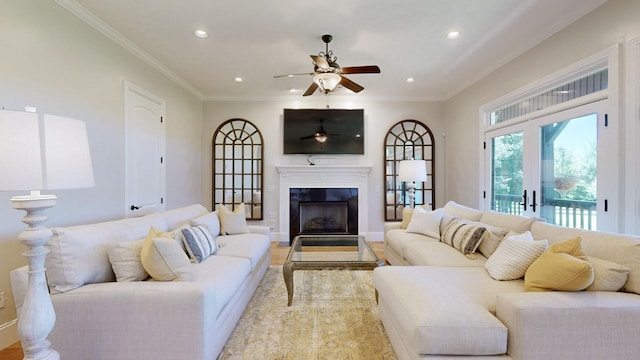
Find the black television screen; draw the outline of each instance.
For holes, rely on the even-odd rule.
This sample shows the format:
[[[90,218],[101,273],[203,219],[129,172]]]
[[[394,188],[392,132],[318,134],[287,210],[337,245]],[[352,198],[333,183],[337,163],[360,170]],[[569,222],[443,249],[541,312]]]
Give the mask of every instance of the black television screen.
[[[364,109],[284,109],[283,124],[283,154],[364,154]]]

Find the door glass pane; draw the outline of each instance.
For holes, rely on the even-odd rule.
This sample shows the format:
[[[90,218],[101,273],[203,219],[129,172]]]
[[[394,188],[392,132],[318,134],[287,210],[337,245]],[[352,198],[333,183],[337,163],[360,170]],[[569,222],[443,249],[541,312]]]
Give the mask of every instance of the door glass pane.
[[[597,160],[597,113],[547,125],[541,128],[541,215],[549,223],[569,227],[596,230]]]
[[[512,214],[523,215],[523,208],[520,204],[523,199],[523,132],[516,132],[492,138],[491,152],[492,174],[492,187],[491,210]]]

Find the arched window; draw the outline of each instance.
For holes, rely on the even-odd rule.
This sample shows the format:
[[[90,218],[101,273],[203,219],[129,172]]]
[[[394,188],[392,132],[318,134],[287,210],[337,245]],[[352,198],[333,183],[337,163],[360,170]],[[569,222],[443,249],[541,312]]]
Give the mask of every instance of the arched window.
[[[405,206],[409,206],[409,199],[407,195],[407,184],[398,180],[399,161],[404,160],[425,160],[427,165],[427,181],[415,183],[415,206],[427,204],[432,210],[435,206],[434,161],[434,138],[430,129],[422,123],[416,120],[403,120],[393,125],[387,133],[384,143],[384,187],[385,191],[384,202],[385,221],[402,221],[402,212]]]
[[[217,204],[223,204],[234,210],[238,204],[244,203],[246,218],[250,220],[263,220],[262,194],[263,174],[263,157],[264,153],[262,136],[259,130],[249,121],[242,119],[230,119],[221,124],[216,130],[213,137],[212,169],[213,167],[212,182],[213,187],[212,196],[214,209]]]

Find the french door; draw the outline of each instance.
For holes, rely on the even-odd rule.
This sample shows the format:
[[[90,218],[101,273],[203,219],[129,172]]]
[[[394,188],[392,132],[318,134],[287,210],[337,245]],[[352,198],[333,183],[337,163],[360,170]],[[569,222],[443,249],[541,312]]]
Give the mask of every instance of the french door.
[[[617,149],[615,132],[606,115],[606,99],[502,127],[485,133],[486,150],[485,161],[487,172],[484,183],[489,186],[485,191],[485,207],[499,212],[544,218],[548,223],[583,229],[617,231]]]

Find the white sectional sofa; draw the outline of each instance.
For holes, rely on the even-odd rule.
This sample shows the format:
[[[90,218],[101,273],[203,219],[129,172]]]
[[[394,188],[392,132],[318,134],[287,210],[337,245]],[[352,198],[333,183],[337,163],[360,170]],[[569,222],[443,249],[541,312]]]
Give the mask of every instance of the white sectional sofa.
[[[379,308],[381,319],[399,359],[456,359],[479,356],[483,358],[546,359],[639,359],[640,345],[637,334],[640,314],[640,237],[564,228],[533,219],[487,211],[480,211],[449,202],[416,228],[408,221],[411,233],[399,223],[388,223],[385,227],[385,257],[393,265],[374,269],[373,280],[379,299]],[[455,218],[468,225],[485,229],[478,250],[468,255],[443,241],[445,232]],[[575,286],[579,280],[581,291],[551,291],[564,286]],[[565,274],[567,264],[580,266],[580,272]],[[518,271],[525,275],[512,280],[495,280],[519,276]],[[520,259],[526,254],[531,255],[524,265]],[[506,268],[519,270],[514,273],[504,272]],[[522,238],[528,232],[534,240]],[[556,263],[547,259],[563,259]],[[537,249],[534,255],[527,249]]]
[[[217,212],[209,213],[202,205],[193,205],[156,214],[86,225],[52,229],[55,235],[47,245],[50,250],[46,260],[47,276],[57,320],[49,339],[62,358],[68,360],[104,359],[135,360],[179,359],[208,360],[217,358],[271,262],[269,231],[268,227],[245,225],[245,232],[231,235],[220,235],[220,224]],[[147,262],[141,262],[142,254],[150,249],[143,244],[150,239],[150,227],[165,236],[162,242],[156,243],[156,234],[152,243],[172,247],[172,255],[179,259],[180,266],[164,274],[155,275],[159,271],[154,268],[152,277],[146,279]],[[180,242],[182,229],[204,224],[209,229],[219,247],[214,255],[206,256],[199,262],[189,261],[189,248]],[[11,278],[17,304],[22,304],[23,290],[26,285],[26,267],[12,271]],[[158,281],[157,276],[171,276],[178,277],[173,281]]]

